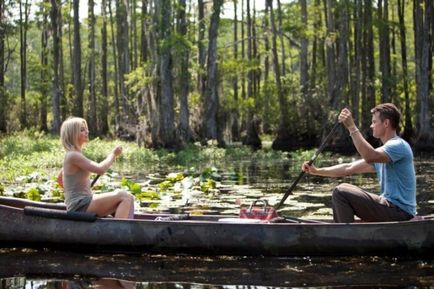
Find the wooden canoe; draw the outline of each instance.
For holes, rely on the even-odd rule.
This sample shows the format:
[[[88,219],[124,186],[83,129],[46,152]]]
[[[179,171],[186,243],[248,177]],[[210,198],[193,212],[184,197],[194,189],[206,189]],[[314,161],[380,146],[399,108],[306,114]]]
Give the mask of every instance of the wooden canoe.
[[[136,214],[134,220],[126,220],[111,218],[97,218],[93,215],[83,213],[83,218],[78,214],[69,216],[65,211],[64,205],[54,204],[47,204],[14,198],[0,197],[0,243],[5,246],[58,247],[70,249],[110,251],[205,255],[319,256],[358,255],[401,255],[420,256],[433,255],[434,249],[434,219],[422,218],[417,221],[339,224],[335,223],[301,222],[269,223],[247,223],[237,222],[236,216],[190,216],[186,219],[178,216],[146,214]]]

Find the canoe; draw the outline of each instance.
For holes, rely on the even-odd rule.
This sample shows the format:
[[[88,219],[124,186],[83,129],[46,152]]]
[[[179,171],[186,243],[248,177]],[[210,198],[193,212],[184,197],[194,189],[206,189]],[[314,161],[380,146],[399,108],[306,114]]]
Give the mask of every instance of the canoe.
[[[174,288],[174,286],[161,286],[161,284],[176,283],[183,284],[182,288],[210,288],[197,284],[220,285],[211,287],[220,289],[222,285],[235,286],[263,286],[280,288],[307,287],[322,287],[329,286],[345,288],[358,286],[357,288],[385,287],[390,288],[417,287],[426,288],[427,284],[432,284],[433,279],[434,261],[430,260],[393,258],[387,257],[341,257],[337,258],[323,257],[298,258],[250,257],[171,256],[144,254],[137,255],[85,254],[71,252],[47,250],[12,249],[0,251],[0,284],[2,278],[25,277],[28,285],[32,280],[84,280],[89,281],[105,279],[121,279],[136,282],[142,282],[160,284],[160,286],[144,286],[148,288]],[[194,286],[184,286],[190,283]]]
[[[136,252],[203,255],[293,256],[381,255],[397,255],[421,256],[434,255],[434,218],[421,218],[416,221],[343,224],[289,219],[282,223],[254,222],[241,220],[234,216],[213,215],[207,216],[136,214],[133,220],[110,218],[98,218],[94,215],[85,213],[67,214],[63,204],[48,204],[20,199],[0,197],[0,243],[5,246],[53,247],[71,249],[123,252]]]

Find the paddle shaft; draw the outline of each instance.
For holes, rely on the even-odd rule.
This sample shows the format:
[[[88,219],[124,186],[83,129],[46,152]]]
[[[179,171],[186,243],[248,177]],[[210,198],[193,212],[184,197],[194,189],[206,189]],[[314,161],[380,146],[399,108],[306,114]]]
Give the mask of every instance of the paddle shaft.
[[[96,176],[93,180],[91,184],[91,188],[94,186],[98,179],[99,179],[100,175],[96,175]]]
[[[323,150],[325,147],[327,143],[338,127],[340,123],[337,121],[334,125],[332,129],[326,137],[320,146],[310,160],[309,159],[308,165],[312,165],[319,155]],[[286,192],[277,206],[276,209],[279,209],[283,204],[301,179],[304,176],[305,172],[301,171],[297,178]]]

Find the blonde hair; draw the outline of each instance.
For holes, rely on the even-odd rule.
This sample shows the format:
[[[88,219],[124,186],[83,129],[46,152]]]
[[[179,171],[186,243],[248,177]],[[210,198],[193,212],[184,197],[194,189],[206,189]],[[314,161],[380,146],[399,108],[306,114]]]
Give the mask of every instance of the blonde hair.
[[[62,144],[66,151],[76,150],[75,149],[79,150],[80,148],[78,145],[78,141],[81,128],[84,123],[85,126],[87,130],[87,123],[85,119],[78,117],[71,117],[66,120],[63,123],[61,127],[60,133],[60,137]]]

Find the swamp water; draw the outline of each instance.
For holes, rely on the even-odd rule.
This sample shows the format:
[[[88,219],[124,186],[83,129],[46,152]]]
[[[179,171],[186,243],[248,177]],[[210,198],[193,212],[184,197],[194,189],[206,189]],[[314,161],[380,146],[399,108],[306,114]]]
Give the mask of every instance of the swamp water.
[[[303,287],[318,288],[434,288],[434,260],[391,257],[353,257],[331,258],[318,257],[288,258],[233,257],[226,256],[209,257],[150,255],[94,254],[46,250],[18,249],[0,249],[0,288],[38,288],[42,289],[57,288],[118,288],[193,289],[226,288],[230,289],[251,288],[298,288]],[[158,205],[160,210],[189,212],[194,213],[238,213],[239,207],[236,202],[247,204],[259,197],[266,199],[272,204],[276,204],[299,173],[299,167],[292,165],[290,160],[270,163],[252,160],[247,160],[229,164],[220,164],[221,190],[219,194],[213,193],[184,196],[167,201],[162,200]],[[340,182],[350,182],[372,191],[379,189],[374,174],[337,179],[319,178],[306,175],[285,203],[280,215],[299,217],[331,218],[330,201],[330,190]],[[419,213],[426,214],[434,212],[434,156],[417,156],[415,159],[417,174]],[[322,161],[322,165],[340,161],[336,158]],[[146,211],[151,210],[152,205],[144,202],[142,210]],[[148,173],[135,176],[146,182]]]

